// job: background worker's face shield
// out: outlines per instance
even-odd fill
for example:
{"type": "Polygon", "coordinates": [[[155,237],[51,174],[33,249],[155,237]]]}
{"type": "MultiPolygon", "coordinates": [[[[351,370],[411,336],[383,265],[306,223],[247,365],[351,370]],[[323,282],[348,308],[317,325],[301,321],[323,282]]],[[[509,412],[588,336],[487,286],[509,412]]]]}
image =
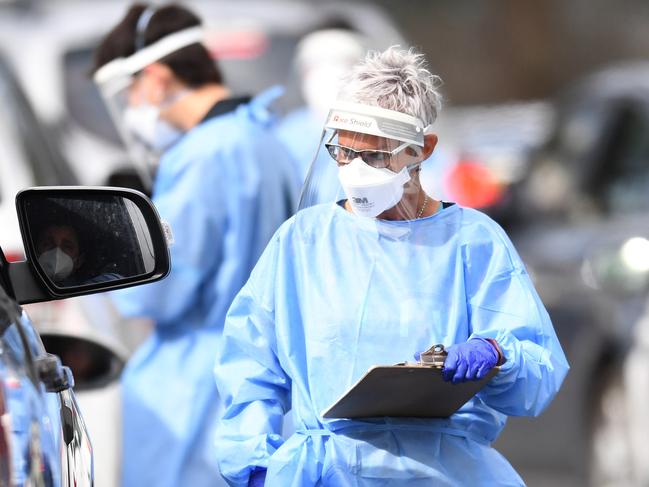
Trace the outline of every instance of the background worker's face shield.
{"type": "Polygon", "coordinates": [[[422,215],[421,209],[429,202],[420,186],[418,177],[420,165],[424,158],[424,136],[427,130],[417,118],[394,111],[366,105],[346,103],[338,103],[330,110],[318,150],[307,177],[300,202],[300,209],[319,203],[344,200],[346,208],[358,216],[388,220],[414,220],[422,215]]]}
{"type": "Polygon", "coordinates": [[[153,171],[162,152],[177,140],[181,132],[160,118],[160,111],[170,104],[178,100],[178,95],[157,105],[150,103],[147,94],[150,83],[143,69],[178,50],[203,40],[203,32],[200,27],[192,27],[166,36],[152,44],[137,51],[129,57],[116,59],[101,67],[94,75],[94,80],[97,85],[113,121],[125,144],[128,151],[146,186],[151,187],[153,171]]]}

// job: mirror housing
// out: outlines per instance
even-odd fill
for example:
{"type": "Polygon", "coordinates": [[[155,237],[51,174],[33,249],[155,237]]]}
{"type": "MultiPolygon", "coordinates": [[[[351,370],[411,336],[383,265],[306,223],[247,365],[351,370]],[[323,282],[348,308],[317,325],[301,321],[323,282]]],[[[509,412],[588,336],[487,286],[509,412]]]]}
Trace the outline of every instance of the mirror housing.
{"type": "Polygon", "coordinates": [[[73,187],[42,187],[23,190],[16,195],[17,212],[27,261],[8,264],[8,276],[15,299],[21,304],[73,297],[158,281],[170,272],[170,259],[165,230],[157,212],[149,198],[137,191],[123,188],[73,187]]]}

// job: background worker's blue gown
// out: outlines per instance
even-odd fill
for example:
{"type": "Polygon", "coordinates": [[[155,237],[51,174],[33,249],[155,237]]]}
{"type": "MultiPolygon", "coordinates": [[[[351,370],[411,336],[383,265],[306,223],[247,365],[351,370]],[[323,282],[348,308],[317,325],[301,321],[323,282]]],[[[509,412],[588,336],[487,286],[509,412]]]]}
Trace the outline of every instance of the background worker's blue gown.
{"type": "Polygon", "coordinates": [[[215,371],[225,410],[218,434],[220,470],[234,486],[246,486],[252,468],[267,468],[267,486],[467,486],[522,485],[522,480],[504,458],[490,446],[504,427],[507,415],[538,415],[556,394],[569,368],[548,316],[514,248],[501,228],[482,213],[453,205],[427,218],[406,222],[382,222],[355,216],[334,203],[303,209],[279,229],[229,311],[215,371]],[[499,372],[482,391],[448,419],[382,418],[370,420],[323,420],[321,414],[373,365],[399,363],[437,343],[452,345],[473,337],[495,338],[507,359],[499,372]],[[289,439],[279,436],[282,415],[292,406],[296,432],[289,439]]]}
{"type": "MultiPolygon", "coordinates": [[[[322,135],[325,118],[319,117],[305,105],[289,113],[280,120],[276,127],[276,132],[280,140],[285,144],[292,156],[298,174],[300,178],[300,183],[304,182],[309,169],[317,152],[321,145],[320,140],[322,135]]],[[[326,151],[322,150],[323,154],[330,158],[326,151]]]]}
{"type": "Polygon", "coordinates": [[[114,293],[117,305],[125,316],[147,316],[155,321],[155,332],[129,361],[123,376],[123,483],[125,487],[164,486],[206,486],[223,485],[215,460],[214,432],[219,403],[213,376],[213,368],[226,311],[276,229],[293,212],[297,190],[289,156],[270,130],[271,118],[263,99],[257,98],[228,113],[211,118],[192,129],[163,156],[155,182],[153,200],[162,218],[171,224],[175,241],[171,248],[172,268],[170,275],[160,282],[114,293]]]}

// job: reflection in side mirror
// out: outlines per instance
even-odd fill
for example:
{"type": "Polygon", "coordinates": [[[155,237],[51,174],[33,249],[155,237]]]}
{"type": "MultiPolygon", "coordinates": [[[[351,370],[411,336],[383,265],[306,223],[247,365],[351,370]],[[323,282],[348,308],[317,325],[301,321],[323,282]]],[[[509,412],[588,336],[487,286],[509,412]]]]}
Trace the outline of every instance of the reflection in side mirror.
{"type": "Polygon", "coordinates": [[[142,213],[133,202],[119,196],[87,197],[72,200],[58,197],[37,197],[33,196],[25,200],[25,213],[30,223],[31,243],[37,259],[33,264],[43,272],[57,288],[65,288],[141,276],[154,270],[155,256],[150,234],[144,221],[142,213]]]}
{"type": "Polygon", "coordinates": [[[145,196],[132,190],[112,188],[38,188],[22,191],[17,197],[17,207],[28,261],[52,295],[59,297],[86,294],[95,290],[117,288],[139,282],[149,282],[165,276],[169,269],[169,257],[160,221],[152,204],[145,196]]]}

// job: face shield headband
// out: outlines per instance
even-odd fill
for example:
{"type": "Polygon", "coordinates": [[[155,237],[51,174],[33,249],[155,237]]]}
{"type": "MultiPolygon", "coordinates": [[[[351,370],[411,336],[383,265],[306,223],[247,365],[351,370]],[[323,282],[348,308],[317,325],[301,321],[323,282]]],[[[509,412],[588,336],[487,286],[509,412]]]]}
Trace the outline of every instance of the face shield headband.
{"type": "Polygon", "coordinates": [[[126,58],[117,58],[98,69],[94,76],[94,80],[101,90],[105,97],[109,97],[126,88],[131,82],[134,75],[149,65],[176,51],[193,44],[202,42],[204,38],[204,32],[201,26],[196,26],[172,33],[162,38],[150,45],[142,48],[126,58]]]}
{"type": "Polygon", "coordinates": [[[373,106],[356,103],[337,102],[331,107],[324,129],[341,130],[362,133],[390,139],[394,139],[424,148],[424,136],[430,132],[432,125],[424,126],[422,121],[416,117],[396,111],[373,106]]]}

